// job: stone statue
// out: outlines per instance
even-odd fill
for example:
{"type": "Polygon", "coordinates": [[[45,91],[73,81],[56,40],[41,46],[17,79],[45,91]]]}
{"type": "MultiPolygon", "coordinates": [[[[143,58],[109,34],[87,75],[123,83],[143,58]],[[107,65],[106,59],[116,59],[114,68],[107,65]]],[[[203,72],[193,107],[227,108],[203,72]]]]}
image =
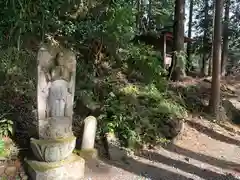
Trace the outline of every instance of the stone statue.
{"type": "MultiPolygon", "coordinates": [[[[75,84],[75,72],[76,62],[74,54],[71,51],[61,50],[52,54],[43,47],[39,50],[38,59],[38,75],[39,79],[38,84],[38,117],[41,122],[39,123],[40,127],[41,133],[39,134],[40,138],[52,138],[52,137],[56,138],[58,136],[53,134],[50,136],[50,130],[51,128],[53,133],[53,130],[51,125],[56,117],[61,118],[61,127],[59,124],[59,128],[65,129],[64,133],[70,129],[71,129],[72,119],[73,104],[75,84]]],[[[57,133],[63,130],[57,129],[57,133]]]]}
{"type": "MultiPolygon", "coordinates": [[[[39,62],[39,79],[40,77],[39,86],[39,92],[40,98],[44,98],[42,99],[44,106],[38,110],[40,115],[39,119],[58,116],[59,117],[72,117],[72,108],[74,92],[75,84],[75,69],[74,71],[75,63],[74,55],[69,52],[64,54],[63,52],[58,52],[55,56],[51,57],[47,62],[39,62]]],[[[43,48],[39,53],[40,55],[46,53],[43,48]]]]}
{"type": "Polygon", "coordinates": [[[74,174],[69,174],[69,167],[79,169],[79,165],[83,169],[80,174],[75,174],[77,178],[82,178],[83,174],[84,160],[79,157],[75,157],[72,153],[75,147],[76,139],[73,134],[72,129],[72,121],[74,97],[75,90],[76,62],[75,54],[71,51],[58,46],[56,46],[45,44],[40,49],[38,53],[38,85],[37,89],[38,119],[39,139],[31,138],[30,142],[32,150],[38,161],[26,161],[34,172],[35,173],[30,173],[33,179],[42,179],[46,177],[50,177],[54,179],[61,176],[62,180],[69,179],[73,179],[74,174]],[[54,170],[41,172],[38,168],[39,166],[46,170],[45,166],[50,166],[54,170]],[[34,176],[38,173],[38,178],[34,176]],[[63,163],[60,167],[59,164],[63,163]]]}

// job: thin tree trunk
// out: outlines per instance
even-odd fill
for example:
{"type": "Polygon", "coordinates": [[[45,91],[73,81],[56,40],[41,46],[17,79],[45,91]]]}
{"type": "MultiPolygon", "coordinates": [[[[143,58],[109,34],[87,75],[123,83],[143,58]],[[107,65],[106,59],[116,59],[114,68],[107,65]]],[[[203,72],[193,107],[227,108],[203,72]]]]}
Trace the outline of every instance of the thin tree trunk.
{"type": "Polygon", "coordinates": [[[215,3],[215,13],[214,28],[214,32],[213,51],[213,62],[212,79],[211,90],[211,94],[209,102],[209,108],[211,113],[218,119],[219,117],[220,96],[220,79],[221,65],[220,67],[221,61],[221,37],[222,25],[221,21],[223,8],[223,0],[216,0],[215,3]]]}
{"type": "Polygon", "coordinates": [[[214,35],[215,31],[214,33],[215,29],[214,30],[215,22],[215,17],[216,19],[215,15],[216,11],[215,13],[216,9],[216,6],[215,8],[216,3],[217,2],[213,1],[213,23],[212,38],[212,44],[211,53],[211,57],[209,59],[208,74],[210,76],[212,72],[213,61],[214,55],[213,56],[214,46],[214,35]]]}
{"type": "Polygon", "coordinates": [[[226,5],[225,7],[224,22],[224,26],[223,43],[222,51],[221,62],[221,72],[222,76],[225,76],[226,72],[226,70],[225,66],[227,62],[228,56],[228,48],[229,44],[228,33],[229,17],[230,2],[231,4],[230,0],[226,0],[225,5],[226,5]]]}
{"type": "MultiPolygon", "coordinates": [[[[187,70],[186,68],[187,72],[188,72],[192,70],[193,70],[193,66],[191,58],[191,42],[188,42],[187,47],[187,70]]],[[[189,16],[188,31],[188,38],[190,38],[191,40],[192,32],[192,23],[193,7],[193,0],[190,0],[190,5],[189,16]]]]}
{"type": "Polygon", "coordinates": [[[152,15],[152,0],[149,0],[148,13],[148,30],[150,31],[152,28],[152,21],[151,23],[152,15]]]}
{"type": "Polygon", "coordinates": [[[209,36],[208,38],[209,32],[208,34],[209,28],[209,1],[207,0],[205,0],[204,15],[204,29],[205,27],[204,32],[203,43],[203,47],[204,53],[202,59],[202,64],[201,73],[204,77],[205,76],[206,70],[206,66],[208,54],[208,50],[209,46],[208,41],[209,36]]]}
{"type": "Polygon", "coordinates": [[[144,23],[143,20],[143,16],[145,12],[145,1],[143,0],[141,0],[140,5],[140,32],[146,32],[147,29],[145,28],[147,28],[144,23]]]}
{"type": "Polygon", "coordinates": [[[185,70],[184,63],[181,58],[183,58],[180,56],[184,55],[182,53],[184,50],[184,28],[185,10],[185,0],[176,0],[175,2],[175,6],[174,25],[174,33],[173,52],[174,52],[173,57],[173,64],[171,69],[172,73],[170,73],[171,75],[171,79],[174,81],[179,81],[183,75],[184,77],[185,75],[185,70]]]}
{"type": "Polygon", "coordinates": [[[136,27],[138,33],[140,30],[140,17],[141,9],[140,0],[137,0],[137,8],[136,21],[136,27]]]}

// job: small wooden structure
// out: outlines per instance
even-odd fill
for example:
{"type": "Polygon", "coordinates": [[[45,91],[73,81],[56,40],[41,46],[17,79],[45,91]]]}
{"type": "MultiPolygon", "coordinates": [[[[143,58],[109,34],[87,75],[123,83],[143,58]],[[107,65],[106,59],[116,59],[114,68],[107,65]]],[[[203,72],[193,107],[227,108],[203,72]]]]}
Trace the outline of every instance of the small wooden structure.
{"type": "MultiPolygon", "coordinates": [[[[154,33],[147,33],[135,36],[134,41],[134,42],[138,41],[146,43],[146,44],[154,46],[154,48],[158,51],[160,51],[163,57],[163,66],[166,68],[170,67],[172,60],[173,39],[173,33],[169,31],[160,31],[162,32],[154,33]]],[[[189,37],[184,37],[184,42],[192,42],[192,39],[188,38],[189,37]]]]}

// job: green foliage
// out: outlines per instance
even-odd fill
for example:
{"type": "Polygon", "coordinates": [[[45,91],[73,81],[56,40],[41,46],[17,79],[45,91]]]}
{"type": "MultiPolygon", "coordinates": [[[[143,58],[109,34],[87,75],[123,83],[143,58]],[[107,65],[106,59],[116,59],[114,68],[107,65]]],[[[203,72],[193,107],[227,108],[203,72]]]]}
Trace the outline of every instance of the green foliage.
{"type": "Polygon", "coordinates": [[[103,125],[102,124],[103,129],[101,130],[105,133],[108,132],[112,132],[116,133],[121,140],[127,145],[131,147],[136,143],[140,143],[150,142],[154,143],[161,142],[162,138],[166,138],[164,132],[162,128],[167,127],[163,125],[170,119],[181,118],[186,112],[183,107],[182,107],[171,99],[166,96],[163,91],[159,91],[154,84],[146,85],[148,86],[140,85],[134,85],[130,84],[123,87],[117,92],[111,92],[104,108],[104,113],[101,117],[103,125]]]}
{"type": "Polygon", "coordinates": [[[0,156],[1,158],[10,159],[13,157],[16,157],[18,154],[19,150],[18,148],[11,139],[7,137],[3,138],[1,136],[0,141],[0,156]]]}
{"type": "MultiPolygon", "coordinates": [[[[30,35],[34,37],[38,40],[42,40],[46,38],[63,38],[67,45],[72,46],[78,53],[75,101],[81,100],[86,108],[91,110],[100,109],[99,117],[99,129],[100,133],[112,132],[116,133],[125,146],[133,147],[137,144],[148,142],[159,143],[164,143],[174,135],[170,131],[176,127],[170,123],[177,121],[178,118],[182,118],[186,112],[184,108],[172,97],[170,91],[166,92],[167,80],[165,79],[166,71],[161,67],[162,63],[162,59],[151,47],[141,44],[134,44],[130,43],[136,32],[136,7],[128,1],[124,0],[117,1],[113,3],[105,1],[91,1],[93,5],[89,5],[87,1],[80,2],[59,0],[55,1],[47,1],[45,0],[37,2],[30,0],[19,0],[14,3],[6,2],[0,2],[0,4],[3,9],[0,13],[2,17],[6,17],[0,23],[1,42],[0,57],[0,76],[4,94],[0,94],[2,110],[1,115],[10,109],[21,112],[35,107],[36,85],[36,52],[28,50],[36,48],[31,46],[30,48],[26,45],[30,35]],[[104,52],[100,52],[103,56],[98,61],[96,65],[96,54],[90,50],[94,48],[91,42],[93,39],[99,41],[104,48],[104,52]],[[106,68],[101,68],[104,64],[106,68]]],[[[160,1],[160,3],[154,0],[153,4],[152,17],[163,26],[172,24],[173,4],[172,0],[160,1]]],[[[5,129],[3,134],[9,134],[12,130],[8,127],[13,124],[8,120],[2,120],[1,129],[5,129]]],[[[78,107],[76,102],[76,111],[83,107],[78,107]]],[[[28,116],[27,110],[24,116],[28,116]]]]}
{"type": "MultiPolygon", "coordinates": [[[[193,13],[194,11],[193,20],[194,18],[193,29],[195,42],[194,43],[195,54],[194,54],[197,58],[201,60],[203,55],[205,54],[207,56],[211,54],[212,42],[213,29],[214,5],[214,1],[208,1],[208,11],[207,20],[209,21],[205,21],[205,0],[196,0],[195,3],[193,13]],[[203,36],[204,38],[204,32],[205,30],[207,43],[204,43],[203,36]]],[[[226,69],[231,69],[236,65],[239,58],[240,57],[238,52],[240,39],[239,38],[240,30],[239,21],[239,17],[238,13],[239,11],[240,3],[236,1],[231,1],[230,10],[230,19],[228,27],[229,43],[229,54],[228,54],[230,62],[228,63],[229,67],[229,68],[226,69]]],[[[224,7],[225,9],[226,5],[224,2],[224,7]]],[[[202,66],[200,62],[200,66],[202,66]]]]}
{"type": "Polygon", "coordinates": [[[4,152],[4,147],[5,149],[4,141],[1,137],[0,140],[0,157],[4,152]]]}
{"type": "Polygon", "coordinates": [[[13,122],[11,120],[5,119],[1,119],[0,122],[0,137],[8,137],[12,135],[13,135],[13,122]]]}
{"type": "Polygon", "coordinates": [[[32,94],[32,93],[35,89],[36,78],[35,72],[36,74],[36,57],[32,52],[25,50],[18,51],[18,49],[14,48],[6,48],[8,49],[4,49],[0,50],[0,74],[2,74],[1,80],[5,87],[12,87],[12,90],[19,93],[23,93],[27,94],[28,93],[32,94]],[[30,76],[28,75],[31,74],[30,76]]]}
{"type": "Polygon", "coordinates": [[[152,50],[152,48],[145,45],[139,44],[141,45],[130,46],[130,45],[126,48],[129,48],[126,50],[128,54],[127,63],[129,68],[131,69],[135,69],[144,74],[144,75],[147,80],[147,75],[152,81],[156,80],[160,81],[162,78],[166,73],[163,69],[161,65],[162,65],[162,61],[160,57],[152,50]]]}
{"type": "Polygon", "coordinates": [[[144,45],[139,45],[135,46],[129,45],[121,52],[125,52],[121,55],[127,59],[122,62],[126,64],[122,69],[130,75],[134,72],[137,79],[136,83],[126,84],[117,84],[113,85],[112,91],[107,95],[107,99],[105,100],[103,113],[100,117],[102,126],[102,133],[112,132],[116,133],[123,143],[124,144],[130,147],[134,147],[134,145],[148,142],[157,143],[162,143],[163,140],[169,137],[163,128],[169,128],[165,126],[169,120],[175,121],[178,118],[182,118],[186,113],[184,108],[169,96],[169,92],[165,92],[167,81],[164,76],[164,71],[161,67],[159,57],[155,55],[153,50],[151,48],[144,45]]]}

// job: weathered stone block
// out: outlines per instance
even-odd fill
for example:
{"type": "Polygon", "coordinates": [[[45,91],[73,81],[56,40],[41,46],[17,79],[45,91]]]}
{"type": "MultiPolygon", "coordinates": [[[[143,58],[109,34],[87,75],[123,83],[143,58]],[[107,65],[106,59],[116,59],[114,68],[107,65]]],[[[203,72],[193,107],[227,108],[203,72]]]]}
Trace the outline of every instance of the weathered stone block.
{"type": "Polygon", "coordinates": [[[37,159],[41,161],[52,162],[60,161],[68,157],[73,151],[75,147],[76,139],[75,135],[71,137],[60,139],[51,139],[53,140],[45,139],[37,139],[31,138],[30,141],[31,147],[33,152],[37,159]]]}
{"type": "Polygon", "coordinates": [[[42,162],[34,160],[30,160],[26,159],[27,167],[28,172],[32,180],[81,180],[84,176],[84,167],[85,163],[84,159],[76,155],[73,154],[64,160],[57,162],[42,162]]]}

